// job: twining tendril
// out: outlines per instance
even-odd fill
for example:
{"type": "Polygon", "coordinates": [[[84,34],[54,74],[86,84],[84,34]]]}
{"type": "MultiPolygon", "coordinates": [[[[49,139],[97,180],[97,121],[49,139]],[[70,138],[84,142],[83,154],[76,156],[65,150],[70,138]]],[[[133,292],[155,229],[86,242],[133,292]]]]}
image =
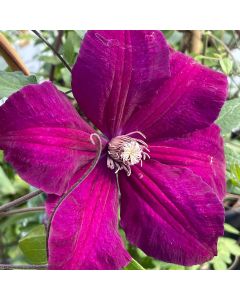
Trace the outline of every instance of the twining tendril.
{"type": "MultiPolygon", "coordinates": [[[[96,155],[91,165],[79,180],[74,184],[71,187],[60,199],[54,209],[52,214],[51,215],[48,223],[47,232],[47,246],[48,244],[49,237],[52,221],[57,211],[60,206],[69,195],[86,179],[95,168],[101,156],[102,150],[102,142],[100,136],[96,133],[94,133],[90,135],[90,139],[91,143],[95,145],[96,143],[96,139],[98,142],[98,147],[96,155]]],[[[47,248],[47,257],[48,255],[48,246],[47,248]]]]}

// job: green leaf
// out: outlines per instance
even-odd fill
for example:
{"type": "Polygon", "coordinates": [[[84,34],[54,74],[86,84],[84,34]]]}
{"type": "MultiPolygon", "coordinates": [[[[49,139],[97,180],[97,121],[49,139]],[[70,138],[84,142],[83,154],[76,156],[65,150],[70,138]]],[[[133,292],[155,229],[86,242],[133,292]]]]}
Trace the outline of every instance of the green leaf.
{"type": "Polygon", "coordinates": [[[67,36],[66,41],[65,41],[63,49],[64,53],[64,57],[71,66],[74,62],[75,54],[75,48],[77,43],[78,50],[80,47],[80,38],[74,31],[70,31],[67,36]],[[77,42],[76,40],[77,37],[77,42]]]}
{"type": "Polygon", "coordinates": [[[33,264],[45,264],[47,263],[46,242],[46,233],[44,225],[39,225],[33,229],[24,237],[19,241],[19,247],[25,256],[27,260],[28,261],[33,264]]]}
{"type": "Polygon", "coordinates": [[[230,164],[232,165],[228,166],[228,179],[230,179],[231,183],[236,187],[240,187],[240,165],[236,164],[230,164]]]}
{"type": "Polygon", "coordinates": [[[58,57],[54,56],[44,55],[42,55],[38,58],[42,61],[48,64],[54,65],[58,65],[62,63],[61,62],[58,57]]]}
{"type": "Polygon", "coordinates": [[[64,80],[65,86],[67,86],[69,90],[71,87],[71,74],[66,68],[62,68],[61,71],[62,79],[64,80]]]}
{"type": "Polygon", "coordinates": [[[86,33],[86,30],[75,30],[76,34],[80,37],[81,41],[83,39],[86,33]]]}
{"type": "Polygon", "coordinates": [[[217,124],[221,127],[221,131],[222,135],[226,135],[231,133],[233,131],[232,130],[240,128],[240,99],[238,98],[226,102],[222,109],[222,110],[218,119],[217,120],[217,124]]]}
{"type": "Polygon", "coordinates": [[[239,167],[240,169],[240,143],[236,140],[236,141],[232,142],[234,141],[225,142],[224,147],[225,156],[227,168],[227,177],[231,182],[234,186],[238,186],[240,184],[237,178],[238,170],[239,167]]]}
{"type": "Polygon", "coordinates": [[[229,75],[231,73],[233,66],[233,62],[230,58],[226,57],[228,58],[222,58],[219,60],[220,64],[221,67],[223,72],[227,75],[229,75]]]}
{"type": "Polygon", "coordinates": [[[25,85],[37,83],[37,79],[34,75],[28,76],[23,75],[21,72],[10,72],[0,71],[0,99],[4,97],[8,97],[13,93],[17,91],[25,85]]]}
{"type": "Polygon", "coordinates": [[[230,238],[222,238],[222,241],[225,248],[229,250],[228,251],[232,254],[236,256],[240,256],[240,247],[235,240],[234,240],[230,238]]]}
{"type": "Polygon", "coordinates": [[[217,259],[217,258],[212,262],[213,264],[213,266],[215,270],[226,270],[227,268],[227,264],[223,261],[221,259],[217,259]]]}
{"type": "Polygon", "coordinates": [[[224,226],[224,230],[230,233],[236,234],[240,234],[240,231],[234,227],[229,224],[225,223],[224,226]]]}
{"type": "Polygon", "coordinates": [[[225,154],[227,163],[229,167],[232,165],[240,165],[240,143],[237,141],[233,141],[235,142],[225,142],[224,149],[225,154]]]}
{"type": "Polygon", "coordinates": [[[0,150],[0,162],[4,161],[3,160],[3,155],[4,157],[3,153],[3,152],[4,151],[0,150]]]}
{"type": "MultiPolygon", "coordinates": [[[[212,264],[214,269],[219,270],[224,270],[228,268],[228,265],[231,265],[233,256],[239,256],[240,254],[240,246],[238,245],[236,240],[230,238],[222,237],[218,239],[218,255],[212,259],[210,263],[212,264]]],[[[229,228],[230,224],[229,226],[225,226],[229,228]]]]}
{"type": "Polygon", "coordinates": [[[172,34],[169,36],[168,41],[171,45],[175,45],[180,42],[183,36],[183,33],[179,31],[172,31],[172,34]]]}
{"type": "Polygon", "coordinates": [[[15,192],[14,186],[13,185],[3,170],[1,166],[0,167],[0,194],[3,195],[14,194],[15,192]]]}
{"type": "Polygon", "coordinates": [[[132,260],[125,268],[124,266],[124,270],[144,270],[144,269],[137,261],[132,258],[132,260]]]}

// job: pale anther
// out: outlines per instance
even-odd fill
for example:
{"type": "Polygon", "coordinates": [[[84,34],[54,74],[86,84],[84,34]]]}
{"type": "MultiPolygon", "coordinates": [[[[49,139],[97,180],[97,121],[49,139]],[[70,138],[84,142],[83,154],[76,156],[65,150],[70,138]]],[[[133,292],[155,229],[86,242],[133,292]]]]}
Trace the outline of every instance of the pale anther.
{"type": "Polygon", "coordinates": [[[144,134],[139,131],[135,131],[125,135],[118,136],[114,138],[109,142],[108,147],[108,151],[107,166],[113,170],[117,173],[121,170],[125,170],[128,176],[132,175],[131,174],[131,166],[139,163],[142,167],[142,161],[147,158],[151,158],[147,152],[149,152],[148,146],[145,141],[137,138],[132,137],[132,135],[140,135],[144,138],[146,138],[144,134]]]}

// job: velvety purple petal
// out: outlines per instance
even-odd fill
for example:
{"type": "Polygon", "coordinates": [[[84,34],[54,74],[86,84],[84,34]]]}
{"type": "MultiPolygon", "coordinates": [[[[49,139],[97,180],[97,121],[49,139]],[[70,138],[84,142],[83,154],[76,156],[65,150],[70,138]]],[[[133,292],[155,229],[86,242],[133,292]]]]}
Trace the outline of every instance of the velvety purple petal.
{"type": "Polygon", "coordinates": [[[126,125],[125,132],[140,130],[146,135],[148,140],[161,137],[178,137],[184,134],[192,132],[198,129],[206,128],[215,121],[227,96],[227,78],[224,74],[217,72],[199,64],[191,58],[179,52],[172,52],[170,58],[170,68],[171,74],[170,78],[164,81],[161,86],[156,92],[155,96],[152,100],[148,98],[149,101],[138,105],[138,111],[134,111],[134,117],[130,119],[126,125]]]}
{"type": "Polygon", "coordinates": [[[21,177],[29,183],[39,188],[48,193],[62,194],[68,187],[69,182],[73,175],[83,166],[94,158],[96,154],[96,146],[91,143],[90,138],[90,134],[94,131],[80,117],[64,94],[60,92],[49,81],[39,85],[30,85],[13,94],[0,108],[0,148],[4,150],[6,160],[13,165],[21,177]]]}
{"type": "Polygon", "coordinates": [[[188,168],[203,179],[208,185],[212,187],[213,191],[217,193],[220,199],[223,199],[226,191],[225,166],[224,152],[223,141],[220,135],[220,130],[218,126],[213,125],[208,128],[200,130],[190,134],[188,134],[180,138],[176,138],[161,140],[149,145],[151,158],[168,165],[183,168],[188,168]]]}
{"type": "Polygon", "coordinates": [[[128,264],[130,257],[125,249],[118,231],[118,190],[115,176],[110,170],[106,168],[106,161],[103,160],[77,189],[68,197],[67,197],[57,209],[53,217],[51,224],[48,246],[49,252],[49,265],[50,269],[119,269],[128,264]]]}
{"type": "MultiPolygon", "coordinates": [[[[50,217],[58,203],[60,198],[58,195],[54,194],[48,194],[45,203],[45,210],[47,214],[48,217],[50,218],[50,217]]],[[[74,174],[69,182],[69,187],[72,187],[87,171],[91,166],[91,164],[94,162],[90,162],[83,166],[74,174]]]]}
{"type": "Polygon", "coordinates": [[[53,212],[55,208],[58,203],[59,199],[60,199],[58,195],[53,194],[49,194],[48,196],[47,194],[47,198],[45,202],[45,210],[48,217],[50,217],[53,212]]]}
{"type": "Polygon", "coordinates": [[[132,175],[128,178],[123,172],[119,175],[121,194],[121,225],[125,231],[127,238],[132,244],[136,245],[140,248],[147,254],[163,261],[184,265],[190,265],[199,264],[209,260],[217,253],[217,238],[223,234],[224,212],[222,204],[209,185],[187,168],[179,168],[162,164],[154,160],[149,160],[144,163],[142,168],[138,165],[134,166],[132,175]]]}
{"type": "Polygon", "coordinates": [[[72,75],[72,87],[74,95],[78,102],[80,107],[93,123],[109,137],[121,134],[128,119],[132,116],[132,112],[140,105],[142,106],[151,99],[162,82],[164,78],[169,77],[169,50],[161,31],[118,31],[88,31],[83,41],[77,61],[73,68],[72,75]]]}

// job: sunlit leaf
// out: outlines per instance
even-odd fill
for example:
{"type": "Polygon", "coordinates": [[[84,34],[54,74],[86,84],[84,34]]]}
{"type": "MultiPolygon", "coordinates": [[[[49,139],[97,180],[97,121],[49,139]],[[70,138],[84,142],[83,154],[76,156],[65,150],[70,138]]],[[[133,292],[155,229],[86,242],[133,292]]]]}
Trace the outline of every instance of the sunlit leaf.
{"type": "Polygon", "coordinates": [[[227,250],[228,249],[231,254],[238,256],[240,256],[240,247],[235,240],[234,240],[230,238],[222,238],[224,246],[225,246],[227,250]]]}
{"type": "Polygon", "coordinates": [[[240,231],[234,227],[229,224],[225,223],[224,226],[224,230],[230,233],[236,234],[240,234],[240,231]]]}
{"type": "Polygon", "coordinates": [[[213,266],[215,270],[226,270],[227,268],[227,264],[223,261],[219,259],[215,259],[213,262],[213,266]]]}
{"type": "Polygon", "coordinates": [[[230,266],[232,262],[232,257],[240,255],[240,246],[238,245],[236,240],[230,238],[222,237],[223,238],[219,238],[218,245],[218,255],[210,262],[215,270],[224,270],[228,268],[228,266],[230,266]]]}

